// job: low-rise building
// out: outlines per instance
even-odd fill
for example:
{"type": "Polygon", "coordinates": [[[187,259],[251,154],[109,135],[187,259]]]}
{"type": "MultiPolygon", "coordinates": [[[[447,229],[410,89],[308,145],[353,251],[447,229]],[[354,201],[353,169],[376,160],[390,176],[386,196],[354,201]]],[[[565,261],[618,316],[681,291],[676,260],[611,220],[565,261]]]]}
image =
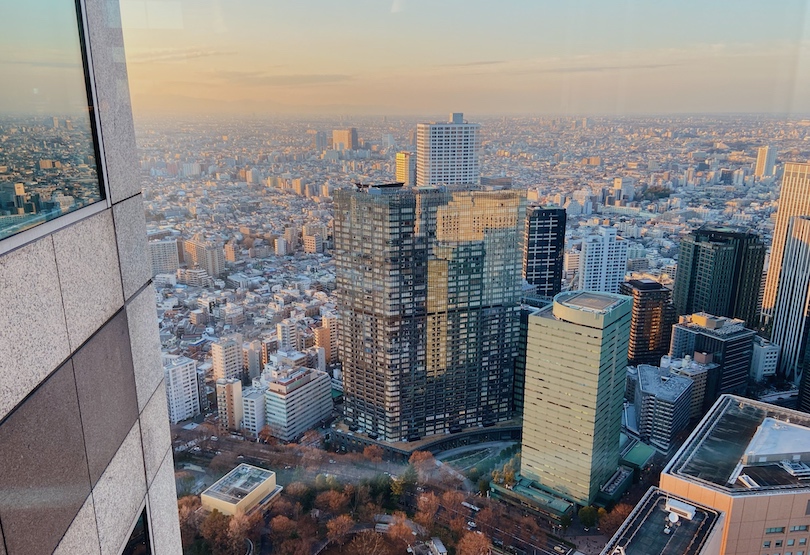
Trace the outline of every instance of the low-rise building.
{"type": "Polygon", "coordinates": [[[249,514],[257,510],[263,510],[281,493],[282,487],[277,485],[275,472],[246,464],[242,463],[227,474],[203,492],[200,497],[203,509],[210,511],[216,510],[228,516],[249,514]]]}

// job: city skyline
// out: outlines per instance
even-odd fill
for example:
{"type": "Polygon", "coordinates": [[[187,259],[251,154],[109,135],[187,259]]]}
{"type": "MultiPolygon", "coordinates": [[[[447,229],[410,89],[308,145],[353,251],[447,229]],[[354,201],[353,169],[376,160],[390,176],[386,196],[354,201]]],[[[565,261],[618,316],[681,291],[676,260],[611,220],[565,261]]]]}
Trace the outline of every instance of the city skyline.
{"type": "Polygon", "coordinates": [[[620,8],[589,1],[573,3],[514,3],[519,9],[504,9],[481,2],[436,5],[413,1],[366,2],[350,11],[337,4],[314,3],[295,5],[245,0],[225,8],[218,2],[192,5],[187,0],[174,2],[127,2],[122,5],[128,67],[135,112],[199,114],[382,114],[405,115],[446,113],[449,106],[474,114],[806,113],[810,111],[810,20],[806,2],[793,1],[769,7],[754,2],[712,5],[628,2],[620,8]],[[658,22],[663,20],[673,32],[661,33],[658,22]]]}

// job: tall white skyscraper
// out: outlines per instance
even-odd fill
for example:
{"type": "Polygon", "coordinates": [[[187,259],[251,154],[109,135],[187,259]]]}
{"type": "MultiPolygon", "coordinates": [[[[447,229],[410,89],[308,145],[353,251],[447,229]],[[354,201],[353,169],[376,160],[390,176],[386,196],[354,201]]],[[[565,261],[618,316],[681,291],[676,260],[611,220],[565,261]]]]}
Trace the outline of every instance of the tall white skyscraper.
{"type": "Polygon", "coordinates": [[[451,185],[458,184],[480,184],[480,159],[479,124],[465,122],[462,113],[452,113],[447,123],[421,123],[417,125],[417,160],[416,164],[417,186],[429,186],[443,184],[451,185]]]}
{"type": "Polygon", "coordinates": [[[185,356],[171,355],[163,355],[163,362],[169,418],[172,425],[200,414],[200,403],[196,361],[185,356]]]}
{"type": "Polygon", "coordinates": [[[618,236],[615,228],[598,227],[595,232],[584,239],[579,262],[579,275],[578,288],[582,290],[618,293],[619,283],[623,282],[626,269],[628,244],[626,240],[618,236]]]}
{"type": "Polygon", "coordinates": [[[631,317],[632,297],[600,293],[576,291],[559,293],[552,304],[528,315],[522,449],[520,474],[570,501],[583,505],[590,505],[600,488],[616,471],[619,460],[621,423],[631,317]]]}
{"type": "Polygon", "coordinates": [[[772,319],[783,262],[783,255],[791,218],[795,216],[810,216],[810,163],[785,163],[776,222],[774,231],[762,308],[763,323],[767,325],[772,319]]]}
{"type": "Polygon", "coordinates": [[[768,146],[763,146],[758,149],[755,171],[755,175],[758,177],[765,177],[774,175],[775,163],[777,152],[775,148],[768,146]]]}

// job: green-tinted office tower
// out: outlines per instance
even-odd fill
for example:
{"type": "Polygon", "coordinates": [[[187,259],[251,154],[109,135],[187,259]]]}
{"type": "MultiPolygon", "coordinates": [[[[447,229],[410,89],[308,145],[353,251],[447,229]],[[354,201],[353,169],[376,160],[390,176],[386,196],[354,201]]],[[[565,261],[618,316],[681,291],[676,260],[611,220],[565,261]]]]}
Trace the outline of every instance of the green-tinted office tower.
{"type": "Polygon", "coordinates": [[[758,235],[742,227],[705,225],[681,240],[673,300],[678,315],[686,315],[698,312],[706,312],[714,315],[744,320],[748,326],[755,326],[759,319],[758,297],[765,254],[765,246],[758,235]]]}

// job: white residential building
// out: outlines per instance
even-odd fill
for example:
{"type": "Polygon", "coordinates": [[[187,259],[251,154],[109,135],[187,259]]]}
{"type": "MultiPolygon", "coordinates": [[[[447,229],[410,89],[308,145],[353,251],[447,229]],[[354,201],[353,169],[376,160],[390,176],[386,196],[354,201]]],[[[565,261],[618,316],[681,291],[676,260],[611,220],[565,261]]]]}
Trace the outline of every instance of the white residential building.
{"type": "Polygon", "coordinates": [[[241,378],[242,364],[243,360],[241,340],[237,342],[235,339],[221,339],[211,344],[211,349],[213,368],[213,380],[241,378]]]}
{"type": "Polygon", "coordinates": [[[200,415],[200,402],[196,363],[193,359],[177,355],[163,355],[163,362],[169,419],[172,424],[200,415]]]}
{"type": "Polygon", "coordinates": [[[417,186],[432,186],[442,184],[480,184],[480,151],[479,124],[465,122],[462,113],[452,113],[447,123],[421,123],[417,125],[417,147],[416,164],[417,186]]]}
{"type": "Polygon", "coordinates": [[[582,243],[582,251],[579,262],[579,276],[578,289],[589,291],[594,291],[612,293],[618,293],[619,283],[623,282],[627,264],[628,241],[618,236],[615,228],[598,227],[595,232],[584,239],[582,243]]]}
{"type": "Polygon", "coordinates": [[[274,436],[284,441],[290,441],[300,436],[319,422],[330,416],[333,404],[331,394],[331,381],[327,373],[310,368],[301,368],[293,370],[275,370],[270,373],[267,389],[265,393],[265,421],[270,427],[274,436]]]}
{"type": "Polygon", "coordinates": [[[277,324],[278,349],[286,351],[295,350],[299,350],[299,336],[297,322],[292,319],[286,319],[277,324]]]}
{"type": "Polygon", "coordinates": [[[779,359],[780,347],[772,342],[755,335],[753,343],[753,348],[750,373],[749,375],[751,379],[759,382],[766,378],[776,376],[779,359]]]}
{"type": "Polygon", "coordinates": [[[265,425],[265,394],[262,388],[253,387],[244,390],[242,395],[243,413],[243,431],[245,435],[252,437],[257,437],[259,433],[265,425]]]}

